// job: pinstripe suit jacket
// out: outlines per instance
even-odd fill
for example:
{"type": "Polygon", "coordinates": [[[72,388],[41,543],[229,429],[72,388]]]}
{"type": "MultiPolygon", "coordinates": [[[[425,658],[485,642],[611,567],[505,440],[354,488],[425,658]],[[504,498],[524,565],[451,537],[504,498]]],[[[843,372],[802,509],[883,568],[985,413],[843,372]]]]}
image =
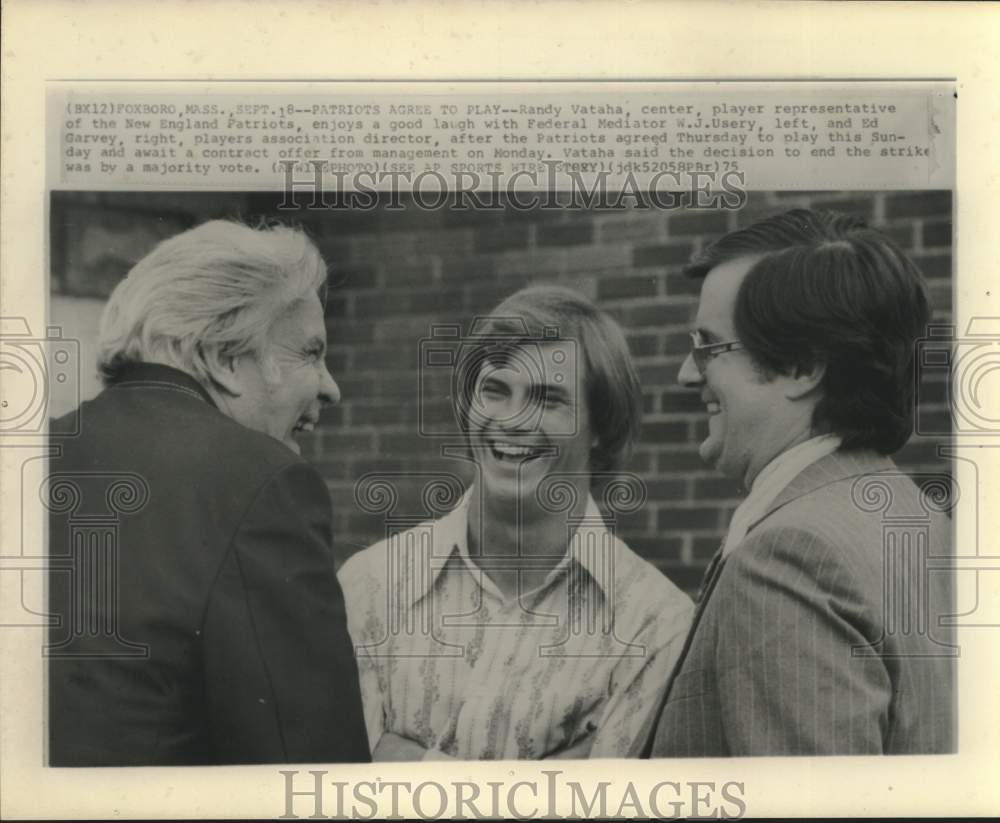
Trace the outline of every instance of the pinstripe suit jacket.
{"type": "Polygon", "coordinates": [[[952,613],[950,571],[928,571],[927,558],[944,557],[951,553],[951,523],[931,496],[926,495],[888,459],[869,452],[836,452],[809,466],[786,487],[721,566],[696,615],[688,646],[675,668],[653,738],[653,757],[918,753],[955,751],[954,656],[951,633],[939,618],[952,613]]]}

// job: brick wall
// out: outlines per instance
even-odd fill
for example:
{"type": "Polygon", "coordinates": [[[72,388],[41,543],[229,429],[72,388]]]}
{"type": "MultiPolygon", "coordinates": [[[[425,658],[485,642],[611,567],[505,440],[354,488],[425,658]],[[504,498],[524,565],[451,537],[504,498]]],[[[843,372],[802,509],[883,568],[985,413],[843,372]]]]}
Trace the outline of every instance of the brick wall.
{"type": "MultiPolygon", "coordinates": [[[[951,195],[947,192],[753,193],[741,212],[564,209],[523,211],[319,210],[277,211],[278,195],[250,193],[87,193],[54,193],[51,219],[53,292],[64,295],[105,296],[130,265],[160,239],[209,218],[275,216],[302,224],[316,239],[333,273],[327,310],[330,345],[329,365],[344,394],[342,404],[328,411],[303,450],[325,476],[334,499],[340,559],[384,534],[384,517],[364,511],[354,497],[355,480],[371,472],[411,476],[397,481],[399,499],[392,516],[417,517],[429,513],[420,494],[428,475],[447,471],[467,481],[472,475],[465,461],[440,456],[441,439],[420,438],[417,430],[421,341],[436,323],[467,324],[518,288],[537,281],[557,282],[579,289],[616,317],[624,327],[643,383],[643,436],[628,469],[642,477],[649,493],[645,507],[621,520],[618,531],[636,551],[655,562],[682,587],[693,590],[738,501],[737,487],[702,464],[696,450],[707,428],[699,398],[675,385],[675,377],[688,345],[686,331],[696,306],[698,285],[679,274],[687,259],[718,235],[778,211],[797,206],[832,208],[860,214],[893,236],[912,255],[929,280],[937,323],[951,318],[951,195]]],[[[915,435],[897,459],[907,470],[948,471],[935,449],[945,438],[915,435]]],[[[925,376],[922,419],[943,432],[949,427],[945,383],[938,373],[925,376]]],[[[439,422],[448,420],[447,381],[431,382],[427,412],[439,422]]]]}

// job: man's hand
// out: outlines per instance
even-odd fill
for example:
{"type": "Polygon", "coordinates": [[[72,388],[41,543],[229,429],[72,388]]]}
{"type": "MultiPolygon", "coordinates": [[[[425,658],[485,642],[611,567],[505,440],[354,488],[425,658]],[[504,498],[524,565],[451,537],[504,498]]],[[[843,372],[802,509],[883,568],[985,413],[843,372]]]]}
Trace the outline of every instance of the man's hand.
{"type": "Polygon", "coordinates": [[[419,743],[403,736],[390,732],[385,732],[379,740],[372,757],[373,761],[380,762],[419,761],[423,759],[427,749],[419,743]]]}

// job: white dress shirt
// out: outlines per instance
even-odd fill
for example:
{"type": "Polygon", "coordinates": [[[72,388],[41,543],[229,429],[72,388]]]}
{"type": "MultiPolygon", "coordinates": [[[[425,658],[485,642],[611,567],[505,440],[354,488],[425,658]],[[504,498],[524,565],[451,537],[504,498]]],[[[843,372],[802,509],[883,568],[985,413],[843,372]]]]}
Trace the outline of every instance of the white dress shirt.
{"type": "Polygon", "coordinates": [[[824,434],[807,440],[778,455],[761,470],[753,481],[750,492],[734,512],[723,546],[722,557],[727,557],[744,539],[750,526],[764,515],[770,505],[789,483],[808,466],[838,449],[842,441],[838,435],[824,434]]]}

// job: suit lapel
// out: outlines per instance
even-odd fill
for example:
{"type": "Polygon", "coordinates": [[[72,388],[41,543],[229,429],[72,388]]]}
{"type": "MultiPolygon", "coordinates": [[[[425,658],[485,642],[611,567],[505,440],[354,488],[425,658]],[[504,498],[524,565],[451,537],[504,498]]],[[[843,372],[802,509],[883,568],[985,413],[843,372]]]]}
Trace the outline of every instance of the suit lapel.
{"type": "Polygon", "coordinates": [[[809,465],[793,479],[777,496],[762,515],[748,525],[748,531],[788,503],[830,484],[847,478],[897,470],[896,466],[891,459],[872,451],[836,451],[809,465]]]}

